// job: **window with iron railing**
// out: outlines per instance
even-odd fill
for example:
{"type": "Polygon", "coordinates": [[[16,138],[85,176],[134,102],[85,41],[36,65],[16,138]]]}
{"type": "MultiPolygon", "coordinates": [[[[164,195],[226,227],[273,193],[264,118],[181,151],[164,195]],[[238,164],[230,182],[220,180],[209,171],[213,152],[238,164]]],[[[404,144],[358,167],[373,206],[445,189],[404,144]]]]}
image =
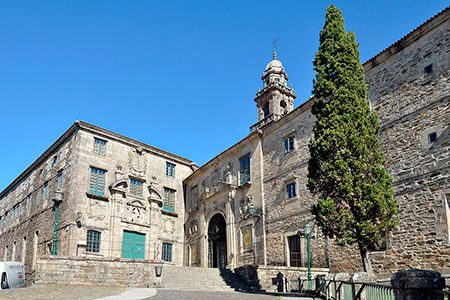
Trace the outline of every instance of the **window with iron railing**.
{"type": "Polygon", "coordinates": [[[88,230],[87,232],[87,236],[86,241],[87,239],[86,251],[89,252],[93,252],[98,253],[100,252],[101,232],[93,230],[88,230]]]}

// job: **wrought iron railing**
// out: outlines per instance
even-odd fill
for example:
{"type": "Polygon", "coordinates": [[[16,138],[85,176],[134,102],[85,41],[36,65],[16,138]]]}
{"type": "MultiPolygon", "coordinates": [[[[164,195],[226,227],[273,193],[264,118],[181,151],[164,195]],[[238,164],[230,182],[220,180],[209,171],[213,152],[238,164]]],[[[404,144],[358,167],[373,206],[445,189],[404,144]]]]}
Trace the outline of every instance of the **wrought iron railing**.
{"type": "Polygon", "coordinates": [[[323,278],[317,278],[317,291],[324,299],[339,300],[395,300],[394,289],[389,286],[378,284],[357,283],[348,281],[326,280],[323,278]]]}
{"type": "MultiPolygon", "coordinates": [[[[329,280],[325,280],[324,277],[320,277],[316,278],[316,293],[325,299],[336,300],[395,300],[395,288],[386,285],[370,283],[362,283],[347,281],[329,280]]],[[[438,291],[418,290],[417,293],[425,292],[429,295],[427,299],[446,300],[450,299],[450,290],[438,291]]]]}

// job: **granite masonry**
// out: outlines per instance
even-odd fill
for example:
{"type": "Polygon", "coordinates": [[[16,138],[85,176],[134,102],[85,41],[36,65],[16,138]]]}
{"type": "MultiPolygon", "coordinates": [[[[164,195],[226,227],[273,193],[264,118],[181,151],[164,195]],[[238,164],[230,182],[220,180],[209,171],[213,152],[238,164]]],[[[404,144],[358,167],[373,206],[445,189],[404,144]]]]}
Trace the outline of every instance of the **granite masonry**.
{"type": "Polygon", "coordinates": [[[0,212],[1,223],[0,231],[1,259],[23,261],[25,265],[27,276],[31,279],[37,263],[48,261],[38,259],[50,254],[54,254],[77,258],[140,259],[151,262],[164,260],[179,265],[183,264],[184,218],[183,179],[193,172],[196,168],[192,161],[82,121],[77,121],[39,158],[0,194],[2,205],[0,212]],[[63,198],[59,207],[57,241],[56,248],[53,244],[56,213],[55,204],[59,194],[63,198]]]}
{"type": "MultiPolygon", "coordinates": [[[[201,267],[233,269],[251,284],[269,290],[275,290],[272,279],[281,271],[289,280],[306,275],[307,253],[306,224],[313,225],[310,245],[313,274],[361,271],[362,265],[356,247],[340,247],[320,233],[310,212],[314,198],[306,188],[309,153],[307,145],[311,138],[315,119],[311,112],[314,97],[294,109],[295,90],[287,85],[288,77],[283,65],[274,52],[273,60],[268,63],[262,75],[263,88],[256,93],[257,122],[250,127],[250,134],[199,168],[189,160],[84,122],[77,122],[36,161],[0,194],[0,260],[23,260],[29,275],[38,266],[40,282],[55,282],[59,264],[73,264],[76,270],[108,270],[120,268],[132,272],[133,266],[145,273],[157,263],[201,267]],[[62,191],[63,199],[59,212],[57,255],[50,255],[53,249],[52,241],[55,222],[55,202],[62,191]],[[92,262],[79,262],[85,258],[92,262]]],[[[365,63],[364,67],[372,109],[379,113],[381,129],[379,135],[387,163],[385,167],[394,180],[393,185],[398,203],[398,226],[386,239],[385,244],[369,255],[373,268],[379,278],[390,278],[393,272],[411,268],[423,268],[450,274],[449,100],[450,96],[450,7],[441,12],[365,63]]],[[[93,279],[69,270],[60,281],[79,278],[81,284],[93,279]]],[[[127,283],[105,275],[102,282],[127,283]]]]}

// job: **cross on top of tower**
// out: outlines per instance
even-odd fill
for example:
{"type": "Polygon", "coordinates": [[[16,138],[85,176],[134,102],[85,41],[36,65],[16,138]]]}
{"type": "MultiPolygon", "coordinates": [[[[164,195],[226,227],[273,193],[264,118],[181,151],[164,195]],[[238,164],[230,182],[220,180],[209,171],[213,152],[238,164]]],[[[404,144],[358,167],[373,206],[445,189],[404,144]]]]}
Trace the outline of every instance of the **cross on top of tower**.
{"type": "Polygon", "coordinates": [[[275,37],[273,42],[272,42],[274,45],[273,59],[275,60],[277,59],[276,54],[277,56],[276,48],[277,50],[277,44],[276,44],[278,40],[278,39],[279,38],[275,37]]]}

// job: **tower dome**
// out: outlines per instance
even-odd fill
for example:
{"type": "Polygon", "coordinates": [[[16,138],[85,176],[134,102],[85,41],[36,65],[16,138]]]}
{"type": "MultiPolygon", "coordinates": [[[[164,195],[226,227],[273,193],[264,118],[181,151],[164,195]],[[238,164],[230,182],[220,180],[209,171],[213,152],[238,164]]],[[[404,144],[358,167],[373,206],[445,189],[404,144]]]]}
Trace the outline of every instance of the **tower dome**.
{"type": "Polygon", "coordinates": [[[287,86],[288,76],[281,61],[277,59],[277,54],[275,50],[273,53],[273,60],[267,64],[262,76],[263,85],[263,89],[259,90],[254,100],[257,104],[258,114],[258,122],[250,128],[253,130],[271,122],[279,119],[294,109],[294,100],[296,97],[294,89],[287,86]]]}
{"type": "Polygon", "coordinates": [[[275,51],[273,54],[273,60],[269,62],[266,66],[265,71],[266,72],[270,70],[279,71],[277,72],[284,71],[284,68],[281,62],[282,61],[277,60],[277,54],[275,51]]]}

